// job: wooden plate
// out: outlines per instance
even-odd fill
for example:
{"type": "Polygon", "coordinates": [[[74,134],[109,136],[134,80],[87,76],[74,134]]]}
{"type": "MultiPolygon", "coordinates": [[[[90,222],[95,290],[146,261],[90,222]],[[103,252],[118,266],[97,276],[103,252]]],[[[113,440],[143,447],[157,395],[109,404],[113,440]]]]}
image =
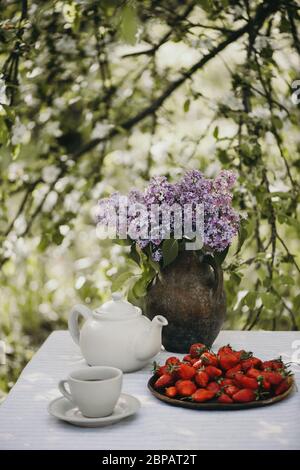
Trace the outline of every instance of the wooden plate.
{"type": "Polygon", "coordinates": [[[294,379],[289,389],[280,395],[262,400],[255,401],[247,403],[237,403],[227,404],[219,403],[216,401],[212,401],[201,403],[197,403],[185,400],[182,400],[174,398],[170,398],[157,391],[153,386],[154,383],[157,378],[156,376],[152,376],[148,382],[148,388],[153,395],[158,399],[170,405],[174,406],[187,408],[199,410],[238,410],[243,409],[254,408],[264,406],[271,405],[280,401],[286,398],[292,391],[294,387],[294,379]]]}

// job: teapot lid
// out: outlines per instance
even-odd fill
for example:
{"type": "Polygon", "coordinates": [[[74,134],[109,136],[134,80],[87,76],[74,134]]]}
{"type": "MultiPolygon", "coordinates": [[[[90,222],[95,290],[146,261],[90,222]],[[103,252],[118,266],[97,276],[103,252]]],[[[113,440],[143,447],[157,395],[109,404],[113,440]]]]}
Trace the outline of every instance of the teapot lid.
{"type": "Polygon", "coordinates": [[[140,315],[141,313],[140,308],[135,306],[129,302],[123,299],[122,293],[118,292],[113,292],[112,295],[112,299],[104,303],[100,308],[95,310],[95,313],[101,315],[101,319],[114,320],[124,320],[131,319],[140,315]]]}

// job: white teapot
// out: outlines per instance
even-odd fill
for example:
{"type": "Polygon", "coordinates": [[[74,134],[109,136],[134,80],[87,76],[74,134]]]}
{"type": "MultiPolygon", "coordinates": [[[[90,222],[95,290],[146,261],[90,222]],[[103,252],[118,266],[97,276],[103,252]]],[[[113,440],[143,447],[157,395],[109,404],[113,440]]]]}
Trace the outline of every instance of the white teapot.
{"type": "Polygon", "coordinates": [[[160,315],[155,316],[152,321],[142,315],[141,309],[122,299],[122,293],[112,293],[112,300],[105,303],[98,309],[92,311],[83,305],[76,305],[71,311],[68,324],[70,333],[75,343],[79,345],[85,359],[89,365],[106,366],[111,366],[119,368],[124,372],[129,372],[141,369],[161,350],[161,339],[162,327],[168,324],[166,318],[160,315]],[[86,320],[83,326],[79,331],[78,319],[81,314],[86,320]]]}

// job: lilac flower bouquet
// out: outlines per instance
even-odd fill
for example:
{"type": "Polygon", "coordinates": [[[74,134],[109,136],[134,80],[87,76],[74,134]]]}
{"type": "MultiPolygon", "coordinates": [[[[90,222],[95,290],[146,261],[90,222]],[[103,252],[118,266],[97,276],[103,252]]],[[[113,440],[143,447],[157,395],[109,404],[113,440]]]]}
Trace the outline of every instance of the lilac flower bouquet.
{"type": "MultiPolygon", "coordinates": [[[[156,204],[161,206],[165,204],[169,206],[176,204],[182,207],[189,204],[202,204],[204,213],[203,249],[212,252],[222,252],[227,249],[238,232],[240,220],[239,214],[232,206],[232,191],[236,178],[234,172],[224,170],[214,179],[206,179],[199,170],[192,170],[185,173],[182,179],[175,183],[168,182],[165,176],[156,177],[152,178],[147,188],[142,192],[136,189],[131,190],[128,195],[128,204],[143,204],[150,214],[151,208],[156,204]]],[[[151,252],[152,260],[160,262],[163,258],[162,244],[164,240],[163,231],[152,239],[149,233],[147,238],[139,237],[131,242],[142,250],[151,252]]],[[[120,193],[115,193],[109,198],[101,199],[98,205],[103,207],[113,206],[118,213],[121,197],[120,193]]],[[[98,224],[111,223],[108,217],[108,213],[104,211],[98,218],[98,224]]],[[[134,217],[128,214],[128,218],[131,223],[134,217]]],[[[140,213],[134,216],[139,217],[140,213]]]]}
{"type": "Polygon", "coordinates": [[[100,199],[98,207],[99,211],[97,221],[100,226],[116,224],[116,218],[123,210],[123,217],[116,225],[116,238],[131,246],[130,255],[142,268],[143,276],[143,289],[161,269],[174,261],[180,251],[184,250],[184,244],[187,240],[194,241],[192,236],[186,237],[183,230],[179,236],[175,229],[176,222],[174,214],[169,218],[170,226],[166,228],[162,222],[163,213],[156,220],[156,226],[152,224],[151,231],[147,227],[152,214],[153,207],[163,208],[168,207],[179,208],[180,224],[184,225],[189,217],[192,234],[196,234],[196,219],[195,206],[202,206],[202,219],[201,248],[197,249],[203,253],[208,253],[220,260],[223,260],[234,238],[238,232],[241,218],[232,205],[232,191],[236,178],[233,172],[226,170],[221,171],[214,179],[207,179],[199,170],[192,170],[186,172],[180,180],[174,183],[170,183],[165,176],[153,177],[143,192],[133,188],[126,198],[128,209],[125,213],[121,206],[125,197],[118,193],[114,193],[108,198],[100,199]],[[132,232],[124,230],[124,224],[128,228],[128,224],[135,227],[134,236],[132,236],[132,232]],[[143,210],[130,211],[131,206],[142,208],[143,210]],[[186,207],[193,208],[190,212],[185,212],[186,207]]]}

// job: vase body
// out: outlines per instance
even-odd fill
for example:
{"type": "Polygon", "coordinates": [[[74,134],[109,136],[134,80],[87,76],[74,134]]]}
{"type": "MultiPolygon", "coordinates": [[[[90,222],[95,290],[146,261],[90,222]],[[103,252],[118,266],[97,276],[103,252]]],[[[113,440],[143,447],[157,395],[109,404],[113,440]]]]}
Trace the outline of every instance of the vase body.
{"type": "Polygon", "coordinates": [[[195,251],[185,251],[180,253],[174,262],[162,270],[161,280],[157,277],[148,290],[145,300],[145,313],[151,319],[157,314],[166,316],[169,323],[164,329],[162,341],[166,351],[181,353],[188,353],[191,344],[200,342],[210,347],[220,331],[226,315],[226,300],[223,285],[223,276],[221,268],[214,261],[212,257],[208,256],[200,257],[195,251]]]}

